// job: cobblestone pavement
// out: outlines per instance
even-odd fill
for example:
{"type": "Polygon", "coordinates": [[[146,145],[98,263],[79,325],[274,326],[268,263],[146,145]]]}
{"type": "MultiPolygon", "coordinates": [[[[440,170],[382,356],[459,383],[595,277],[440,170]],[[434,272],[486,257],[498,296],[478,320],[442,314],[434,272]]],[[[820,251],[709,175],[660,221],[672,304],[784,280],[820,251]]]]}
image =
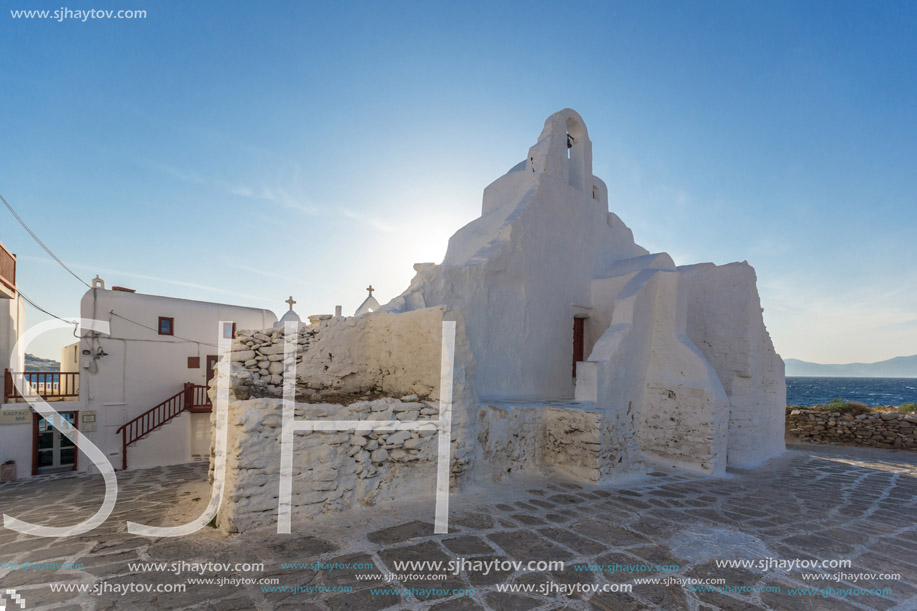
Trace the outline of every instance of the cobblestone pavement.
{"type": "MultiPolygon", "coordinates": [[[[439,611],[486,609],[688,609],[692,610],[807,609],[917,609],[917,498],[917,454],[903,452],[820,446],[796,446],[761,470],[731,471],[726,478],[710,478],[675,472],[656,472],[641,481],[613,487],[583,486],[555,479],[515,479],[492,488],[453,496],[450,534],[433,536],[431,500],[382,509],[370,508],[297,526],[293,536],[266,532],[224,536],[211,527],[184,538],[148,539],[127,534],[124,520],[161,525],[178,525],[201,513],[207,501],[206,465],[196,464],[121,473],[118,505],[106,524],[86,535],[64,539],[34,538],[0,528],[0,590],[15,589],[28,609],[306,609],[357,610],[430,608],[439,611]],[[397,573],[396,560],[445,561],[472,560],[565,561],[564,570],[479,570],[469,565],[459,572],[420,570],[423,579],[386,582],[385,573],[397,573]],[[815,569],[779,566],[777,561],[851,559],[850,567],[815,569]],[[134,588],[185,584],[186,592],[117,592],[132,583],[134,588]],[[98,586],[102,594],[53,591],[51,584],[98,586]],[[724,578],[726,585],[690,588],[675,581],[724,578]],[[264,563],[264,567],[233,566],[223,571],[191,564],[206,563],[264,563]],[[276,580],[278,585],[230,585],[228,579],[276,580]],[[80,563],[75,569],[28,567],[27,563],[80,563]],[[755,566],[719,568],[716,560],[748,560],[755,566]],[[165,562],[159,571],[130,565],[135,562],[165,562]],[[323,567],[284,568],[281,563],[324,563],[323,567]],[[623,585],[633,585],[631,592],[602,591],[623,585]],[[497,591],[508,584],[531,591],[497,591]],[[633,583],[644,578],[659,578],[660,584],[633,583]],[[874,576],[899,573],[898,581],[874,576]],[[557,592],[560,587],[579,589],[571,594],[557,592]],[[329,568],[334,563],[365,568],[329,568]],[[188,582],[201,577],[211,583],[188,582]]],[[[62,526],[85,518],[98,508],[103,490],[101,477],[59,477],[0,486],[0,512],[25,520],[62,526]]]]}

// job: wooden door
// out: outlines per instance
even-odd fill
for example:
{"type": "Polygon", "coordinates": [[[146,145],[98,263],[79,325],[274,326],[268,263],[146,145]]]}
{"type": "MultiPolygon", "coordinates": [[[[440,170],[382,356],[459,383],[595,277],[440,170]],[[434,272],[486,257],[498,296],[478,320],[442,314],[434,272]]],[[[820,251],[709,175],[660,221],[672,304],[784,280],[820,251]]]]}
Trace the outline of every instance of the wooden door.
{"type": "Polygon", "coordinates": [[[572,375],[574,379],[576,376],[576,363],[584,360],[584,326],[585,318],[579,317],[574,317],[573,338],[573,366],[572,375]]]}
{"type": "Polygon", "coordinates": [[[218,361],[218,355],[207,355],[206,360],[206,379],[205,383],[208,387],[210,382],[214,375],[214,366],[218,361]]]}

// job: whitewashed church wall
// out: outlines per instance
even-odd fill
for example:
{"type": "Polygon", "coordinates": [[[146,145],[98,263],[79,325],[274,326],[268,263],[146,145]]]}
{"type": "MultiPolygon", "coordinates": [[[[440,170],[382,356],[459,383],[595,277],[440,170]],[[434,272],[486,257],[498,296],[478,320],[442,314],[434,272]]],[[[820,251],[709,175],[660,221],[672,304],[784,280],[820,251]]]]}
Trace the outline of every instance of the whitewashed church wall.
{"type": "Polygon", "coordinates": [[[783,361],[776,353],[764,324],[754,269],[745,262],[718,266],[709,263],[680,267],[687,307],[687,333],[716,370],[730,400],[728,457],[730,466],[753,467],[786,450],[784,440],[786,393],[783,361]]]}

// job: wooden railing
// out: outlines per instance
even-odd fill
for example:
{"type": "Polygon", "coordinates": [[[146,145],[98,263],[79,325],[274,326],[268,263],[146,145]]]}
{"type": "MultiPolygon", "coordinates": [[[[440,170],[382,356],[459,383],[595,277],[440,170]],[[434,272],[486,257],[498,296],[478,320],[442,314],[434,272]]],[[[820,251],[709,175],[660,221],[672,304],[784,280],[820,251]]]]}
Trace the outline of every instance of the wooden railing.
{"type": "Polygon", "coordinates": [[[15,372],[4,369],[4,403],[19,399],[40,398],[47,400],[79,399],[79,372],[15,372]],[[24,382],[28,382],[31,386],[32,393],[24,397],[18,391],[14,381],[25,387],[24,382]]]}
{"type": "Polygon", "coordinates": [[[122,434],[122,469],[127,469],[127,447],[187,410],[193,412],[206,412],[211,410],[211,405],[207,392],[207,386],[185,383],[182,390],[171,397],[118,428],[116,432],[122,434]]]}
{"type": "Polygon", "coordinates": [[[212,406],[208,392],[208,387],[201,385],[193,385],[192,389],[191,406],[187,409],[192,412],[201,413],[209,412],[212,410],[212,406]]]}
{"type": "Polygon", "coordinates": [[[16,256],[9,251],[0,242],[0,284],[5,285],[10,291],[16,291],[16,256]]]}

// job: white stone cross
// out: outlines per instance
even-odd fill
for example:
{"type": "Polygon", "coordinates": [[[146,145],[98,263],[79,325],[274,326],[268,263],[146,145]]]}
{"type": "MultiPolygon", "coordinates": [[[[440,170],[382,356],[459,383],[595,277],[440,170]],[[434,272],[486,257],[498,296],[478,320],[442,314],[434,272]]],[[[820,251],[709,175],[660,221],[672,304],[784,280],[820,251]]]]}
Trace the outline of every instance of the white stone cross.
{"type": "Polygon", "coordinates": [[[285,303],[289,304],[289,307],[292,312],[293,308],[293,305],[297,303],[291,296],[286,301],[285,299],[285,303]]]}

